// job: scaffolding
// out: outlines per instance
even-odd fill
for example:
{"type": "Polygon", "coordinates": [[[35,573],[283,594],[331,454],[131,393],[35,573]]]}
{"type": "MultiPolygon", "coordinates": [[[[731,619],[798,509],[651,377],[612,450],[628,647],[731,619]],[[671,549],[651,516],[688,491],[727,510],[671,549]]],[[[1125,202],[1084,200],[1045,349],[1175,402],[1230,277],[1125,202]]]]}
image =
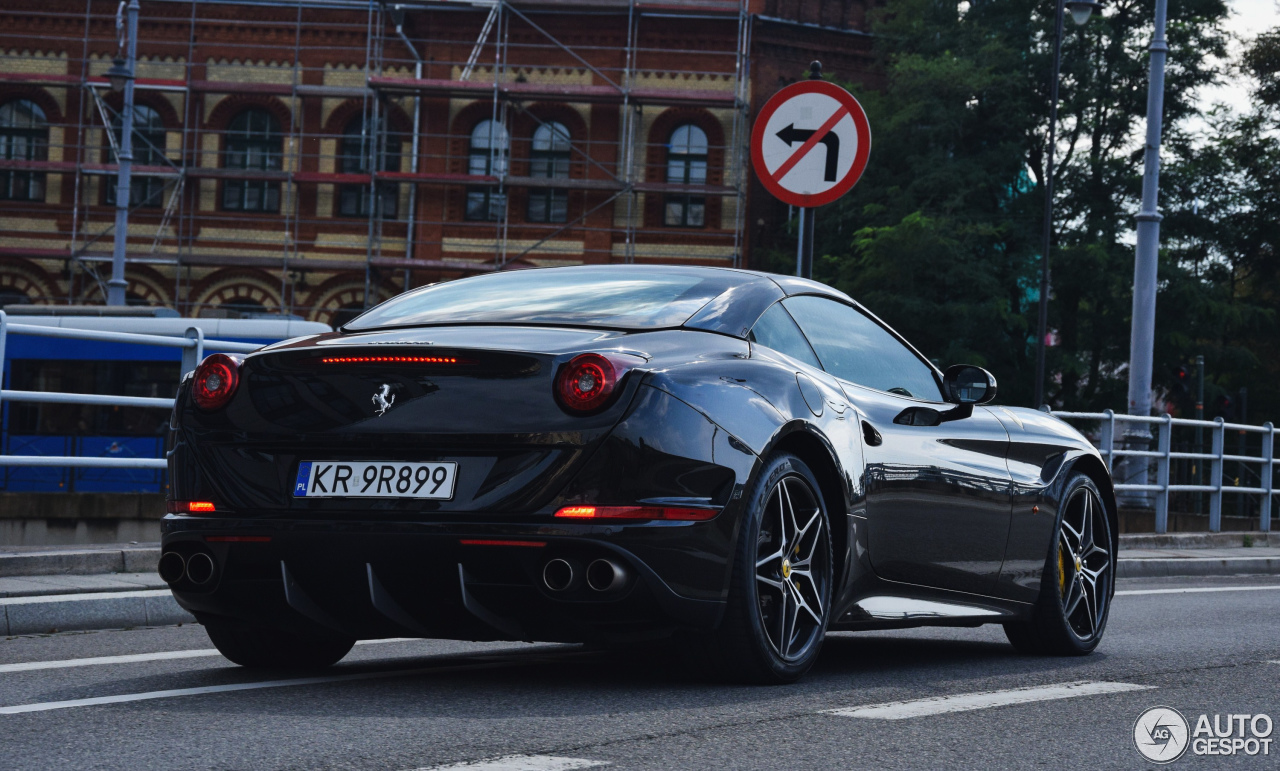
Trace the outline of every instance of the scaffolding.
{"type": "MultiPolygon", "coordinates": [[[[743,264],[751,36],[748,0],[610,0],[359,2],[349,0],[239,1],[145,0],[140,21],[137,103],[147,105],[162,129],[135,121],[135,178],[145,191],[132,197],[127,264],[155,270],[173,282],[172,304],[188,315],[202,315],[220,302],[189,295],[193,283],[222,267],[278,271],[278,298],[264,308],[316,318],[321,311],[308,277],[363,276],[363,306],[419,283],[518,267],[577,262],[690,261],[738,267],[743,264]],[[276,137],[268,127],[231,163],[227,114],[235,107],[267,109],[276,104],[276,137]],[[705,144],[692,148],[674,182],[668,135],[654,132],[669,109],[700,125],[705,144]],[[544,127],[561,155],[535,168],[536,132],[544,127]],[[532,196],[560,205],[561,217],[512,210],[532,196]],[[477,146],[471,127],[486,121],[488,141],[477,146]]],[[[0,256],[66,261],[68,303],[101,301],[114,232],[106,188],[114,185],[117,101],[104,76],[117,47],[114,1],[54,0],[52,6],[0,9],[0,17],[41,17],[41,33],[16,40],[0,32],[0,102],[37,91],[61,95],[62,125],[52,125],[44,158],[0,158],[0,174],[43,174],[49,188],[70,176],[71,205],[25,202],[22,217],[70,216],[46,249],[24,232],[0,246],[0,256]]]]}

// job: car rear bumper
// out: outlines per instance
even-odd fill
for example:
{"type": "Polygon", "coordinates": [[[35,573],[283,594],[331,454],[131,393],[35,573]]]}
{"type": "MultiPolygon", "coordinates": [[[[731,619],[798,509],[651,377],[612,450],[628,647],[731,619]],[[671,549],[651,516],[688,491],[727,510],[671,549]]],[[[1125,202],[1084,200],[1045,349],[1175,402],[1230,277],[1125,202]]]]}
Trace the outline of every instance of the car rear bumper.
{"type": "Polygon", "coordinates": [[[730,522],[723,513],[713,521],[590,525],[547,523],[409,522],[167,516],[162,525],[162,553],[177,552],[186,560],[198,553],[212,558],[211,578],[198,584],[185,575],[171,584],[179,604],[200,618],[221,617],[297,630],[332,630],[360,639],[407,636],[473,640],[506,639],[576,642],[646,638],[680,628],[712,628],[719,624],[727,589],[730,522]],[[609,590],[592,589],[585,580],[586,567],[603,558],[622,569],[626,579],[609,590]],[[546,564],[562,558],[575,569],[570,588],[553,592],[542,579],[546,564]]]}

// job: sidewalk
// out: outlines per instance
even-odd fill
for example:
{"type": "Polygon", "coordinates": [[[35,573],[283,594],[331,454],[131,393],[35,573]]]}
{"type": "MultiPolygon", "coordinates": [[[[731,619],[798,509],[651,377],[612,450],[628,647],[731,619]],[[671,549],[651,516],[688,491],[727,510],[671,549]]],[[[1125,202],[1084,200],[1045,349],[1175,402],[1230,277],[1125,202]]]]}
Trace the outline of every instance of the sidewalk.
{"type": "MultiPolygon", "coordinates": [[[[59,547],[0,547],[0,636],[84,630],[193,623],[195,618],[177,605],[167,587],[154,571],[161,552],[155,543],[59,547]]],[[[1181,533],[1164,535],[1136,534],[1122,536],[1116,575],[1120,578],[1183,576],[1280,575],[1280,537],[1269,539],[1265,533],[1248,533],[1252,546],[1246,547],[1243,533],[1181,533]]]]}

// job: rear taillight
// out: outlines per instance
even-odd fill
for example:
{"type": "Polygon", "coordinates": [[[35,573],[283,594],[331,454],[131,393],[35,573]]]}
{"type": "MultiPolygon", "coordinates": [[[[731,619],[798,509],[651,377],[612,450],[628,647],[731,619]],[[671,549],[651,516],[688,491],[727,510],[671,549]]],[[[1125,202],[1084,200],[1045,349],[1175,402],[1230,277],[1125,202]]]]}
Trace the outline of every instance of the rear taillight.
{"type": "Polygon", "coordinates": [[[241,359],[220,353],[208,356],[195,370],[192,385],[192,398],[198,408],[208,411],[219,409],[229,402],[237,389],[239,380],[239,370],[241,359]]]}
{"type": "Polygon", "coordinates": [[[623,377],[628,370],[643,360],[638,357],[615,355],[607,356],[595,353],[585,353],[577,356],[562,366],[555,379],[555,390],[558,401],[566,411],[576,414],[588,414],[602,409],[611,401],[623,377]]]}
{"type": "Polygon", "coordinates": [[[203,501],[170,501],[166,504],[168,513],[179,514],[191,514],[212,513],[216,513],[216,506],[213,502],[203,501]]]}
{"type": "Polygon", "coordinates": [[[719,512],[719,508],[697,508],[646,506],[604,506],[581,505],[560,508],[554,515],[558,518],[585,519],[645,520],[704,521],[714,518],[719,512]]]}

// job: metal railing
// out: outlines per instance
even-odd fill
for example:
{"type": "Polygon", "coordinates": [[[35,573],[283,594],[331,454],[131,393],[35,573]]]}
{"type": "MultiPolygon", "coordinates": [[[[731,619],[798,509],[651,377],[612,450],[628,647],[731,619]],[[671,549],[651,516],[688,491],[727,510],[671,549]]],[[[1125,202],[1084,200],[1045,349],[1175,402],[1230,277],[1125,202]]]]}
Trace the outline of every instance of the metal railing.
{"type": "MultiPolygon", "coordinates": [[[[11,323],[4,312],[0,310],[0,387],[3,377],[7,339],[10,334],[178,348],[182,349],[180,379],[195,368],[203,358],[206,348],[229,352],[249,352],[262,348],[260,344],[205,339],[201,329],[193,326],[187,329],[184,336],[101,331],[30,324],[11,323]]],[[[175,399],[130,396],[13,390],[0,388],[0,411],[5,401],[167,409],[173,409],[175,399]]],[[[168,462],[163,458],[122,458],[75,456],[0,455],[0,466],[151,469],[165,470],[168,462]]]]}
{"type": "Polygon", "coordinates": [[[1270,531],[1274,480],[1276,428],[1269,422],[1260,426],[1224,422],[1221,418],[1211,421],[1176,418],[1131,416],[1107,410],[1101,413],[1051,412],[1054,416],[1067,420],[1097,421],[1099,425],[1098,448],[1114,475],[1116,458],[1142,458],[1155,465],[1156,484],[1126,482],[1122,477],[1115,485],[1116,493],[1135,492],[1154,493],[1155,532],[1167,533],[1171,492],[1207,494],[1209,505],[1209,531],[1220,532],[1222,525],[1224,497],[1229,494],[1259,495],[1259,530],[1270,531]],[[1210,432],[1210,450],[1205,452],[1201,441],[1196,442],[1194,451],[1175,451],[1172,439],[1175,428],[1195,428],[1210,432]],[[1171,472],[1176,461],[1187,461],[1197,464],[1198,483],[1172,483],[1171,472]],[[1258,455],[1227,452],[1227,432],[1237,432],[1242,450],[1249,435],[1258,435],[1258,455]],[[1239,484],[1245,473],[1238,474],[1234,484],[1224,484],[1225,470],[1229,462],[1250,471],[1249,476],[1257,479],[1257,484],[1239,484]],[[1135,449],[1132,444],[1149,446],[1153,441],[1157,449],[1135,449]],[[1204,483],[1203,470],[1208,467],[1208,484],[1204,483]],[[1117,424],[1129,429],[1117,435],[1117,424]],[[1154,429],[1155,437],[1147,438],[1149,429],[1154,429]]]}

